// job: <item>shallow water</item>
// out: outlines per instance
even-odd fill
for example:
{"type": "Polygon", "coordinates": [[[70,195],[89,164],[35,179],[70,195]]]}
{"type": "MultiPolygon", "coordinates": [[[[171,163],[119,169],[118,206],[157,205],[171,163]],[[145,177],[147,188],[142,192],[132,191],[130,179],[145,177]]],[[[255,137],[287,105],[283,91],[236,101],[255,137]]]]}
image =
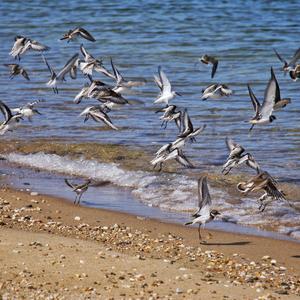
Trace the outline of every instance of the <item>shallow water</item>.
{"type": "MultiPolygon", "coordinates": [[[[136,215],[139,218],[152,218],[174,223],[185,224],[190,217],[190,213],[178,211],[172,211],[155,206],[150,203],[146,205],[138,200],[137,196],[132,193],[132,189],[118,186],[111,183],[98,186],[91,186],[83,196],[81,200],[80,205],[91,207],[118,211],[136,215]]],[[[74,201],[74,193],[64,185],[64,178],[68,177],[71,182],[83,182],[79,177],[57,173],[51,173],[37,169],[28,168],[2,160],[0,162],[2,182],[18,189],[29,192],[33,191],[38,193],[52,196],[61,197],[69,201],[74,201]]],[[[292,235],[293,228],[284,232],[280,233],[259,229],[221,220],[217,220],[206,225],[206,229],[212,229],[233,232],[243,234],[261,236],[278,239],[296,241],[300,242],[300,240],[292,235]]]]}
{"type": "MultiPolygon", "coordinates": [[[[154,153],[161,145],[176,138],[176,127],[172,124],[165,130],[161,129],[158,117],[154,112],[159,106],[152,104],[158,92],[152,78],[161,64],[176,90],[183,95],[172,102],[181,108],[187,107],[195,127],[206,123],[207,127],[196,143],[188,146],[187,155],[203,171],[218,172],[226,157],[225,136],[231,136],[253,154],[262,167],[281,180],[300,184],[300,163],[299,82],[293,82],[280,71],[281,64],[274,54],[272,48],[276,48],[285,58],[290,58],[299,46],[298,39],[300,32],[297,18],[292,17],[300,8],[300,2],[266,2],[250,1],[218,2],[190,1],[186,3],[177,0],[164,2],[160,4],[155,1],[140,1],[136,3],[129,1],[111,2],[79,1],[75,0],[67,4],[59,1],[33,1],[20,3],[8,1],[0,2],[1,29],[0,58],[0,96],[11,108],[39,98],[47,100],[37,106],[43,115],[35,117],[33,123],[24,120],[19,129],[0,138],[4,140],[53,137],[66,142],[94,142],[133,145],[154,153]],[[52,47],[45,55],[55,70],[59,70],[72,55],[79,50],[80,42],[96,57],[102,57],[105,66],[109,68],[109,56],[113,59],[126,78],[144,77],[148,84],[138,89],[138,95],[127,96],[135,103],[111,112],[111,118],[120,131],[99,130],[99,125],[89,121],[85,125],[78,115],[86,105],[95,104],[95,100],[84,100],[78,105],[71,102],[87,80],[81,75],[74,81],[69,79],[61,86],[59,94],[55,95],[45,84],[49,79],[49,74],[39,54],[27,53],[19,62],[28,70],[31,81],[27,82],[22,78],[8,79],[8,70],[1,64],[15,61],[8,55],[15,35],[25,35],[52,47]],[[269,78],[272,65],[280,85],[282,97],[291,97],[293,102],[282,111],[274,113],[277,118],[271,125],[255,128],[249,135],[247,120],[252,117],[253,113],[246,85],[249,82],[260,101],[269,78]],[[234,91],[234,95],[224,99],[200,101],[201,89],[213,82],[227,83],[234,91]],[[63,33],[77,26],[82,26],[92,33],[97,41],[93,43],[83,40],[67,43],[59,40],[63,33]],[[195,63],[204,52],[219,57],[219,66],[214,80],[210,79],[211,67],[195,63]]],[[[148,175],[150,185],[134,186],[134,195],[144,203],[156,205],[162,209],[189,210],[193,205],[193,200],[189,200],[189,189],[195,189],[195,182],[185,176],[187,171],[182,170],[182,177],[176,179],[177,175],[162,174],[148,175]],[[176,190],[179,180],[183,190],[176,190]],[[172,185],[167,185],[172,180],[172,185]]],[[[243,199],[239,206],[232,207],[220,202],[226,197],[219,190],[220,201],[216,204],[229,211],[244,224],[259,224],[267,220],[274,223],[279,213],[285,230],[291,220],[294,227],[299,225],[299,216],[285,207],[268,211],[268,218],[258,215],[256,203],[251,199],[243,199]]],[[[143,172],[136,175],[127,175],[140,183],[143,172]]],[[[70,163],[67,158],[58,158],[64,167],[70,163]]],[[[112,84],[107,78],[97,75],[99,79],[112,84]]],[[[35,164],[36,157],[32,157],[31,164],[35,164]]],[[[115,185],[124,186],[120,182],[115,185]]]]}

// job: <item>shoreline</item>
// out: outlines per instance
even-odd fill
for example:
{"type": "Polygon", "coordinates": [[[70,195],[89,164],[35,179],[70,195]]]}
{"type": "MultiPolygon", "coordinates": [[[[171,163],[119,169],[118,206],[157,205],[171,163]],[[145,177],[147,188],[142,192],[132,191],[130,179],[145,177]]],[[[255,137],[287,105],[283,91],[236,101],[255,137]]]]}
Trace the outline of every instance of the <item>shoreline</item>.
{"type": "MultiPolygon", "coordinates": [[[[158,219],[168,220],[168,213],[173,221],[178,222],[183,222],[184,213],[187,213],[192,209],[179,211],[161,207],[162,202],[158,202],[158,205],[154,204],[145,197],[142,199],[138,199],[140,195],[136,195],[132,192],[139,189],[135,186],[130,186],[131,182],[122,182],[122,172],[130,171],[127,175],[141,170],[148,172],[147,175],[150,180],[152,175],[158,178],[158,174],[145,169],[143,163],[146,154],[136,149],[133,150],[129,159],[124,154],[126,147],[115,145],[99,144],[96,148],[95,144],[69,144],[67,145],[55,142],[50,144],[39,141],[24,143],[22,142],[14,144],[13,142],[0,148],[5,153],[10,152],[15,146],[18,153],[37,155],[37,153],[54,154],[58,154],[60,159],[65,159],[69,162],[81,161],[85,152],[84,159],[85,163],[90,163],[92,159],[100,163],[111,163],[117,159],[118,163],[116,164],[119,178],[115,181],[114,175],[98,179],[110,184],[112,190],[115,185],[117,190],[123,191],[128,194],[128,183],[131,190],[131,195],[127,196],[126,201],[131,209],[123,209],[122,204],[113,203],[113,207],[119,205],[117,210],[137,214],[145,208],[149,212],[150,218],[154,215],[158,214],[158,219]],[[103,147],[101,155],[95,154],[103,147]],[[151,211],[152,207],[160,212],[151,211]],[[136,204],[137,208],[133,207],[132,203],[136,204]]],[[[225,209],[224,220],[213,224],[208,224],[208,227],[216,228],[225,227],[224,231],[239,231],[245,234],[261,235],[264,236],[269,235],[279,239],[298,240],[299,234],[300,233],[297,219],[292,220],[295,223],[290,223],[287,218],[288,212],[283,210],[283,223],[278,222],[276,215],[281,214],[280,210],[276,211],[277,207],[273,206],[271,215],[265,214],[266,218],[273,217],[272,220],[261,223],[261,220],[254,207],[248,211],[245,215],[256,213],[256,223],[252,223],[250,219],[243,224],[243,220],[235,219],[243,217],[235,214],[231,217],[230,212],[225,204],[225,209]]],[[[198,169],[196,173],[189,173],[185,174],[186,178],[193,179],[198,176],[203,175],[208,176],[211,186],[219,192],[224,192],[227,196],[221,195],[227,204],[226,198],[232,200],[228,201],[234,210],[236,204],[243,208],[242,204],[244,200],[235,188],[235,184],[245,176],[245,174],[231,175],[225,177],[215,173],[202,172],[198,169]]],[[[31,164],[22,160],[18,162],[8,160],[5,168],[14,170],[15,169],[24,168],[25,173],[31,172],[32,176],[37,176],[42,173],[50,175],[53,170],[53,177],[60,177],[69,176],[90,178],[86,172],[80,173],[82,168],[87,166],[83,164],[79,169],[76,164],[75,169],[70,171],[70,165],[68,165],[68,172],[64,172],[63,168],[55,169],[47,169],[47,166],[32,165],[32,157],[31,164]]],[[[300,193],[300,189],[293,185],[285,183],[280,183],[280,187],[290,191],[290,197],[294,200],[294,204],[298,206],[300,193]]],[[[48,194],[55,197],[69,198],[65,194],[57,193],[43,189],[44,184],[43,179],[33,185],[33,189],[38,191],[42,194],[48,194]]],[[[178,173],[175,169],[165,173],[164,176],[173,176],[178,173]]],[[[101,207],[103,203],[89,202],[88,206],[101,207]]],[[[55,191],[57,183],[62,188],[62,184],[57,182],[52,187],[55,191]]],[[[102,194],[102,190],[96,190],[92,196],[96,197],[95,192],[102,194]]],[[[17,188],[22,188],[21,179],[20,183],[16,184],[17,188]]],[[[99,173],[98,169],[98,174],[106,172],[106,167],[99,173]]],[[[253,205],[254,197],[248,204],[253,205]]],[[[87,169],[95,167],[92,163],[87,169]]],[[[110,209],[108,201],[105,206],[110,209]]],[[[139,186],[144,188],[144,183],[139,186]]],[[[191,197],[197,197],[195,193],[191,197]]],[[[147,193],[146,188],[143,193],[147,193]]],[[[156,194],[154,198],[160,196],[156,194]]],[[[222,205],[221,201],[217,205],[222,205]]],[[[35,160],[41,160],[40,157],[35,160]]],[[[166,184],[162,183],[162,187],[166,184]]],[[[297,207],[296,214],[299,209],[297,207]]]]}
{"type": "MultiPolygon", "coordinates": [[[[266,299],[297,299],[300,294],[300,283],[299,244],[294,242],[208,230],[213,235],[207,244],[199,245],[197,229],[176,224],[136,216],[125,213],[77,206],[58,198],[21,192],[10,188],[1,188],[0,193],[0,221],[1,235],[0,239],[1,261],[5,270],[1,275],[0,294],[14,295],[10,279],[13,273],[18,279],[19,277],[14,269],[23,268],[22,261],[33,275],[31,277],[41,284],[40,289],[47,295],[47,288],[52,294],[56,290],[60,296],[76,296],[84,287],[86,295],[102,296],[113,295],[118,298],[139,297],[136,293],[143,292],[142,298],[151,293],[168,297],[196,299],[203,295],[220,300],[220,295],[241,299],[243,296],[252,299],[272,294],[275,298],[261,298],[266,299]],[[126,264],[132,264],[143,273],[132,275],[119,275],[119,278],[133,277],[128,283],[136,287],[129,291],[123,284],[124,279],[115,278],[110,282],[114,274],[100,280],[100,286],[94,283],[100,275],[86,270],[87,277],[75,271],[85,267],[85,263],[75,262],[71,263],[77,256],[76,252],[69,256],[58,246],[65,243],[71,247],[80,244],[78,252],[83,256],[83,261],[96,259],[97,263],[105,257],[107,270],[115,274],[125,272],[126,264]],[[58,261],[52,264],[61,271],[57,274],[51,273],[51,279],[46,286],[41,272],[35,269],[33,259],[32,264],[20,255],[33,249],[39,249],[36,259],[40,259],[40,255],[47,257],[54,252],[58,261]],[[164,271],[166,267],[171,268],[174,273],[174,281],[167,280],[168,276],[164,271]],[[55,289],[55,281],[68,275],[73,280],[61,281],[55,289]],[[149,262],[156,271],[155,278],[148,274],[149,262]],[[82,254],[81,250],[88,248],[93,252],[82,254]],[[104,281],[111,289],[103,291],[104,281]],[[164,283],[152,285],[157,278],[164,283]],[[64,256],[70,259],[70,267],[65,261],[64,256]],[[43,241],[39,247],[39,240],[48,241],[49,247],[43,241]],[[115,271],[111,271],[111,264],[115,267],[115,271]],[[101,248],[102,255],[96,250],[101,248]],[[28,239],[35,239],[28,244],[28,239]],[[127,259],[121,263],[125,255],[127,259]],[[200,287],[195,284],[201,282],[200,287]]],[[[35,283],[29,279],[31,287],[18,290],[19,295],[36,295],[35,283]]],[[[203,235],[207,237],[207,230],[203,230],[203,235]]],[[[14,287],[19,286],[14,279],[14,287]]],[[[46,269],[45,274],[52,271],[46,269]]]]}

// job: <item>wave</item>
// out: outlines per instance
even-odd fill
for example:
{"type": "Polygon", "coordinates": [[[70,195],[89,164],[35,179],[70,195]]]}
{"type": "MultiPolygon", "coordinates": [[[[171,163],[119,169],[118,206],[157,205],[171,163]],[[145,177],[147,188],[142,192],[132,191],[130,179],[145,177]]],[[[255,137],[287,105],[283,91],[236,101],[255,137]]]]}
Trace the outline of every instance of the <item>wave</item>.
{"type": "MultiPolygon", "coordinates": [[[[10,162],[52,172],[74,175],[80,177],[90,178],[96,181],[108,181],[117,186],[131,189],[134,196],[146,205],[158,207],[163,210],[181,212],[194,211],[197,205],[197,183],[195,179],[186,175],[182,175],[174,173],[155,173],[141,170],[133,171],[124,169],[119,165],[115,163],[104,163],[94,160],[88,160],[83,157],[75,159],[67,156],[62,156],[55,154],[47,154],[41,152],[33,154],[27,154],[13,153],[2,155],[10,162]]],[[[214,187],[209,187],[213,201],[213,205],[222,212],[223,220],[230,222],[246,225],[267,228],[271,227],[278,231],[300,239],[300,214],[296,209],[289,207],[287,203],[275,201],[268,206],[266,210],[262,213],[258,211],[258,205],[254,198],[247,197],[243,198],[237,203],[231,203],[231,195],[225,191],[214,187]]]]}

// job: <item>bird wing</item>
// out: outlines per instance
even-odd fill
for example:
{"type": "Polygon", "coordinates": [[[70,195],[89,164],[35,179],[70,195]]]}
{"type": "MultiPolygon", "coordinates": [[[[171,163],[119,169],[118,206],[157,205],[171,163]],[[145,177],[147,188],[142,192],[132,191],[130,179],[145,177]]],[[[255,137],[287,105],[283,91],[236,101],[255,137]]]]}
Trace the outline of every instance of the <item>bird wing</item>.
{"type": "Polygon", "coordinates": [[[4,116],[5,120],[6,123],[12,116],[11,110],[9,108],[6,104],[1,101],[0,102],[0,110],[4,116]]]}
{"type": "Polygon", "coordinates": [[[102,111],[103,110],[97,109],[99,110],[93,111],[91,113],[91,117],[97,122],[103,121],[101,122],[103,122],[110,127],[115,130],[117,130],[119,129],[115,126],[113,124],[111,120],[107,114],[102,111]]]}
{"type": "Polygon", "coordinates": [[[83,46],[83,44],[81,44],[80,49],[81,52],[84,57],[84,58],[86,62],[88,55],[89,57],[89,54],[83,46]]]}
{"type": "Polygon", "coordinates": [[[176,160],[177,162],[186,167],[190,168],[194,168],[194,166],[187,158],[183,153],[183,152],[177,149],[176,149],[178,153],[177,152],[176,160]]]}
{"type": "Polygon", "coordinates": [[[162,93],[171,93],[171,84],[165,73],[161,70],[161,65],[160,67],[159,65],[158,70],[160,81],[162,85],[162,93]]]}
{"type": "Polygon", "coordinates": [[[273,111],[275,103],[276,93],[276,77],[275,79],[272,75],[271,77],[266,88],[264,96],[264,100],[261,107],[260,113],[262,117],[263,118],[270,117],[273,111]]]}
{"type": "Polygon", "coordinates": [[[189,134],[189,138],[192,138],[198,135],[206,128],[206,124],[205,124],[200,127],[194,130],[189,134]]]}
{"type": "Polygon", "coordinates": [[[299,50],[298,48],[294,54],[293,58],[291,60],[288,64],[288,66],[294,66],[299,59],[300,57],[300,47],[299,50]]]}
{"type": "Polygon", "coordinates": [[[45,63],[47,67],[51,74],[51,78],[53,75],[56,75],[53,69],[49,64],[47,60],[44,56],[43,54],[42,56],[43,60],[45,63]]]}
{"type": "Polygon", "coordinates": [[[163,86],[161,80],[160,82],[160,77],[159,77],[155,75],[154,76],[154,80],[157,85],[162,92],[162,90],[163,86]]]}
{"type": "Polygon", "coordinates": [[[161,147],[156,153],[157,156],[161,155],[162,153],[168,151],[172,145],[171,144],[171,143],[167,144],[166,144],[162,146],[161,147]]]}
{"type": "Polygon", "coordinates": [[[31,48],[32,49],[36,51],[47,51],[51,48],[49,47],[44,45],[34,40],[30,40],[30,38],[27,43],[28,43],[25,47],[29,49],[31,48]]]}
{"type": "Polygon", "coordinates": [[[208,177],[204,176],[198,179],[198,204],[200,209],[207,205],[211,205],[212,203],[210,194],[208,189],[207,178],[208,177]]]}
{"type": "Polygon", "coordinates": [[[216,72],[218,65],[218,60],[214,60],[212,69],[211,78],[213,78],[216,72]]]}
{"type": "Polygon", "coordinates": [[[73,66],[70,70],[70,76],[72,79],[76,79],[77,77],[77,67],[78,66],[74,65],[73,66]]]}
{"type": "Polygon", "coordinates": [[[228,96],[232,94],[232,91],[227,85],[223,84],[219,86],[221,87],[220,88],[222,95],[228,96]]]}
{"type": "Polygon", "coordinates": [[[185,109],[183,115],[183,122],[182,120],[183,127],[182,132],[177,136],[180,137],[184,137],[193,132],[193,126],[190,118],[188,114],[187,109],[185,109]]]}
{"type": "Polygon", "coordinates": [[[69,73],[74,66],[78,58],[79,54],[77,52],[72,58],[68,60],[68,61],[59,73],[58,72],[57,78],[58,80],[62,81],[66,78],[64,78],[67,73],[69,73]]]}
{"type": "Polygon", "coordinates": [[[218,84],[210,84],[210,85],[206,87],[206,88],[202,90],[203,95],[210,93],[215,92],[216,88],[217,90],[218,84]]]}
{"type": "Polygon", "coordinates": [[[19,65],[18,64],[2,64],[5,66],[9,68],[10,68],[11,72],[15,67],[19,67],[19,65]]]}
{"type": "Polygon", "coordinates": [[[94,68],[95,71],[98,72],[102,73],[103,74],[108,77],[113,79],[116,80],[115,76],[111,73],[103,66],[99,64],[97,64],[94,68]]]}
{"type": "Polygon", "coordinates": [[[226,143],[226,145],[229,151],[230,152],[236,148],[238,146],[240,146],[238,144],[233,141],[233,139],[226,137],[225,141],[226,143]]]}
{"type": "Polygon", "coordinates": [[[180,133],[181,129],[181,123],[182,113],[183,112],[179,111],[179,117],[175,118],[175,123],[180,133]]]}
{"type": "Polygon", "coordinates": [[[76,190],[76,186],[71,183],[66,179],[64,179],[65,183],[71,188],[74,190],[75,188],[76,190]]]}
{"type": "Polygon", "coordinates": [[[84,38],[90,41],[94,42],[96,41],[92,35],[86,30],[83,28],[78,28],[74,30],[74,33],[78,33],[80,35],[84,38]]]}
{"type": "Polygon", "coordinates": [[[276,87],[275,96],[275,103],[276,103],[280,101],[281,101],[280,88],[273,69],[271,66],[271,78],[273,78],[275,82],[276,87]]]}
{"type": "Polygon", "coordinates": [[[276,50],[275,48],[273,49],[277,57],[280,61],[286,65],[287,65],[287,63],[279,54],[276,50]]]}
{"type": "Polygon", "coordinates": [[[208,188],[207,181],[207,177],[205,176],[203,176],[198,179],[198,210],[192,215],[195,216],[195,217],[201,215],[209,215],[210,209],[212,203],[208,188]]]}
{"type": "Polygon", "coordinates": [[[111,59],[111,66],[113,70],[115,77],[117,85],[120,85],[124,80],[123,76],[120,73],[114,64],[112,60],[112,57],[111,59]]]}
{"type": "Polygon", "coordinates": [[[255,117],[257,117],[259,115],[261,106],[259,102],[253,92],[249,84],[247,84],[249,95],[255,112],[255,117]]]}
{"type": "Polygon", "coordinates": [[[29,76],[26,70],[24,69],[22,69],[21,73],[24,78],[28,80],[30,80],[29,76]]]}

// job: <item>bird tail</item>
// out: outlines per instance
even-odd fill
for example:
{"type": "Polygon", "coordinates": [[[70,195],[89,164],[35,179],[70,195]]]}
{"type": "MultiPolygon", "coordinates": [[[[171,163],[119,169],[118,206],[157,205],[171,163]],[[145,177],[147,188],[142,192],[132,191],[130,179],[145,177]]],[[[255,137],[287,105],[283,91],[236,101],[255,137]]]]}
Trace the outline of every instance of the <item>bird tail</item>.
{"type": "Polygon", "coordinates": [[[190,225],[194,223],[192,222],[188,222],[184,224],[184,225],[188,226],[186,225],[190,225]]]}

